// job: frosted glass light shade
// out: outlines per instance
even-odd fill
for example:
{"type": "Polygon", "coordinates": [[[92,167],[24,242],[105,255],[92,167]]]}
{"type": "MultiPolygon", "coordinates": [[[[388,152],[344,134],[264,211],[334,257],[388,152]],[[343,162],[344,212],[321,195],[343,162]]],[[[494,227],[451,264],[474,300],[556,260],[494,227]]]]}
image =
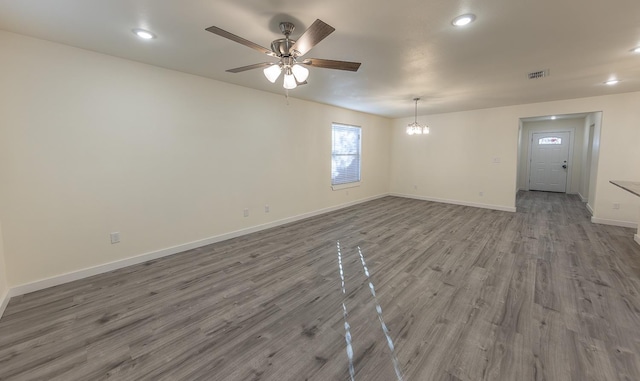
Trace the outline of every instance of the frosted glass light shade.
{"type": "Polygon", "coordinates": [[[275,82],[281,74],[282,70],[278,64],[274,64],[264,69],[263,72],[265,76],[271,83],[275,83],[275,82]]]}
{"type": "Polygon", "coordinates": [[[284,75],[284,80],[283,87],[286,89],[293,89],[297,87],[296,79],[295,78],[293,74],[289,73],[288,73],[284,75]]]}
{"type": "Polygon", "coordinates": [[[293,74],[298,82],[302,82],[306,81],[309,75],[309,70],[303,66],[298,64],[294,64],[291,69],[293,74]]]}

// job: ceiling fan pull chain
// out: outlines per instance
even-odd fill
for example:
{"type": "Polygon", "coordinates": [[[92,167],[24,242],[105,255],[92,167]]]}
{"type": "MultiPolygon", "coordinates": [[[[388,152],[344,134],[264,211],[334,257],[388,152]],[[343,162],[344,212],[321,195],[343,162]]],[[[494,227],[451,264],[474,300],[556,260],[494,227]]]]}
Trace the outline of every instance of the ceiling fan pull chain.
{"type": "Polygon", "coordinates": [[[286,105],[288,106],[290,105],[289,100],[289,90],[287,89],[285,89],[285,93],[286,105]]]}

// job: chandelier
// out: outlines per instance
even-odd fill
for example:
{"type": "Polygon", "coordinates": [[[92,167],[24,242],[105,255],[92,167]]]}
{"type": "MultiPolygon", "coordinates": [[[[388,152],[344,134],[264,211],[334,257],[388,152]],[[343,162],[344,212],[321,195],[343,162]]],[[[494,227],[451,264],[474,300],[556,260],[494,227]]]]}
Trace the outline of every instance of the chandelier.
{"type": "Polygon", "coordinates": [[[417,104],[420,99],[421,98],[414,98],[415,104],[415,117],[414,122],[408,124],[406,128],[406,132],[408,135],[429,134],[429,127],[425,125],[422,125],[417,122],[417,104]]]}

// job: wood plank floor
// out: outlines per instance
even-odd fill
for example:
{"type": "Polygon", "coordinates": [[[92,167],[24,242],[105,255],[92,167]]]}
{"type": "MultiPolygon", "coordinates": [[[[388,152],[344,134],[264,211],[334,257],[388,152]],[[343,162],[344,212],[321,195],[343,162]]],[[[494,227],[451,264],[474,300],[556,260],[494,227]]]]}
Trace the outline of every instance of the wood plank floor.
{"type": "Polygon", "coordinates": [[[539,192],[522,192],[518,195],[517,214],[391,197],[383,198],[328,214],[11,299],[0,325],[0,380],[350,380],[350,360],[355,380],[640,380],[640,246],[634,243],[632,229],[591,224],[585,206],[574,196],[539,192]],[[338,262],[338,241],[342,266],[342,278],[338,262]],[[350,337],[352,356],[346,350],[350,337]]]}

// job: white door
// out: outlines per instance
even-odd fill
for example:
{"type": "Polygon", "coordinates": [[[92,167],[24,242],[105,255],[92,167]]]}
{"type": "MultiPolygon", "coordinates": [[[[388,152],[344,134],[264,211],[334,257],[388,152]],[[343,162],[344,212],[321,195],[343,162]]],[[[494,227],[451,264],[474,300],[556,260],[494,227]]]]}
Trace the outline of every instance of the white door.
{"type": "Polygon", "coordinates": [[[533,133],[530,153],[530,163],[529,190],[535,190],[557,192],[566,192],[570,138],[570,132],[553,132],[549,133],[533,133]]]}

